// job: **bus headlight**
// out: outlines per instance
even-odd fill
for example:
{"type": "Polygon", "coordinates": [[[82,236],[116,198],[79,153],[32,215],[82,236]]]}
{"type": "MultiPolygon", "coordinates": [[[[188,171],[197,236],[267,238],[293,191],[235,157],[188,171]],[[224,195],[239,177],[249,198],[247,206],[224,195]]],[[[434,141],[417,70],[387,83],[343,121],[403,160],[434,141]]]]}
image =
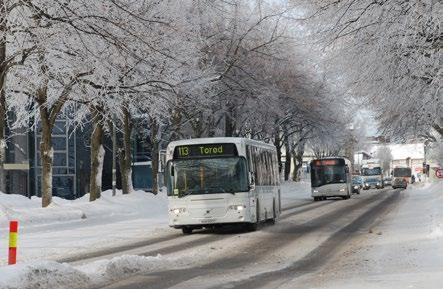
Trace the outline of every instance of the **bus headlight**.
{"type": "Polygon", "coordinates": [[[177,215],[181,213],[182,213],[186,212],[186,208],[173,208],[175,209],[170,209],[170,212],[172,212],[177,215]]]}
{"type": "Polygon", "coordinates": [[[243,205],[231,205],[230,204],[229,209],[240,211],[241,211],[247,207],[243,205]]]}
{"type": "Polygon", "coordinates": [[[313,193],[318,193],[320,191],[316,190],[313,190],[313,193]]]}
{"type": "Polygon", "coordinates": [[[340,192],[345,192],[345,189],[340,189],[340,192]]]}

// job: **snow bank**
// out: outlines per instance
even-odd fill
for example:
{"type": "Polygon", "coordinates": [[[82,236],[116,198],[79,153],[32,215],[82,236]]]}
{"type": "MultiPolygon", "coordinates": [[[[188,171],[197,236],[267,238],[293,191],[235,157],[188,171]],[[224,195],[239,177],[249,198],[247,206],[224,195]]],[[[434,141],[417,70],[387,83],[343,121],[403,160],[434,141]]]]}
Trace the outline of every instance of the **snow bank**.
{"type": "Polygon", "coordinates": [[[135,274],[144,273],[175,267],[181,263],[174,260],[165,258],[161,256],[149,257],[127,255],[107,260],[101,260],[86,265],[78,266],[71,266],[67,264],[50,261],[44,261],[32,262],[19,265],[4,267],[0,267],[0,288],[3,289],[22,289],[49,288],[70,289],[94,287],[106,284],[135,274]]]}
{"type": "MultiPolygon", "coordinates": [[[[39,226],[43,225],[47,226],[58,223],[77,222],[88,220],[103,220],[109,223],[115,220],[120,220],[131,218],[147,218],[161,220],[167,220],[167,197],[165,193],[160,193],[156,195],[142,191],[136,191],[127,195],[122,195],[121,191],[118,191],[117,196],[113,197],[111,189],[102,193],[101,198],[93,202],[89,202],[89,194],[86,195],[76,200],[67,200],[56,197],[54,197],[50,206],[46,208],[41,208],[41,198],[35,197],[29,199],[21,195],[13,195],[5,194],[0,192],[0,231],[5,230],[10,220],[19,220],[20,227],[39,226]]],[[[306,199],[310,198],[310,182],[284,182],[281,187],[282,199],[288,202],[292,200],[306,199]]]]}
{"type": "Polygon", "coordinates": [[[102,218],[120,219],[130,217],[147,217],[162,218],[166,216],[167,210],[167,199],[166,195],[161,193],[157,195],[140,191],[135,191],[128,195],[122,195],[119,190],[117,196],[113,197],[111,189],[102,193],[102,197],[98,200],[94,202],[89,202],[89,194],[79,199],[72,201],[54,197],[50,206],[46,208],[41,208],[41,199],[37,197],[30,199],[20,195],[11,195],[0,193],[0,229],[7,227],[9,220],[19,220],[21,226],[30,226],[47,225],[55,223],[78,221],[86,219],[104,219],[102,218]]]}
{"type": "Polygon", "coordinates": [[[300,200],[312,200],[311,193],[311,183],[308,181],[294,182],[290,181],[286,181],[281,184],[281,194],[282,202],[283,204],[300,200]]]}
{"type": "Polygon", "coordinates": [[[53,202],[48,208],[41,208],[41,199],[35,197],[31,199],[18,195],[7,195],[0,192],[0,266],[6,264],[7,259],[8,233],[8,221],[14,219],[19,221],[18,252],[18,263],[39,259],[56,260],[90,252],[137,242],[151,237],[163,228],[168,231],[167,219],[167,195],[161,192],[157,195],[140,191],[136,191],[124,196],[119,190],[116,196],[112,196],[112,191],[104,191],[100,199],[89,203],[89,195],[73,201],[54,197],[53,202]]]}

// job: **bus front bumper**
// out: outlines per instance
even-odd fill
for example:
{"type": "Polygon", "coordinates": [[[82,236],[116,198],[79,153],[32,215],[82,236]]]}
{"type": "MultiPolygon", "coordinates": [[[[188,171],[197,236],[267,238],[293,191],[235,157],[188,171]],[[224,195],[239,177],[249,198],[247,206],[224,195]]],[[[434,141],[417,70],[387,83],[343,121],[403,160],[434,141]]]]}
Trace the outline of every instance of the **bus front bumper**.
{"type": "Polygon", "coordinates": [[[211,227],[222,224],[226,224],[243,223],[252,222],[250,214],[248,208],[242,207],[242,209],[238,208],[227,208],[225,216],[215,216],[211,215],[210,211],[204,215],[199,216],[191,211],[179,212],[169,211],[169,227],[179,228],[187,226],[204,227],[211,227]]]}
{"type": "Polygon", "coordinates": [[[312,198],[313,197],[333,197],[337,196],[339,197],[348,195],[348,192],[346,187],[342,187],[326,188],[321,187],[319,188],[313,188],[311,191],[312,198]]]}

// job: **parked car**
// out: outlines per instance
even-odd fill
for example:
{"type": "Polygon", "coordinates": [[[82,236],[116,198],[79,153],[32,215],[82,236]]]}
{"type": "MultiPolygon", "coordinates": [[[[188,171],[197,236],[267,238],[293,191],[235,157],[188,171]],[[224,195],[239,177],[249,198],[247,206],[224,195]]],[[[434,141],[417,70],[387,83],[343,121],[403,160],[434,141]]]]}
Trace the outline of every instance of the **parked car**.
{"type": "Polygon", "coordinates": [[[363,188],[364,182],[362,177],[360,176],[353,176],[352,181],[352,193],[356,194],[360,194],[360,190],[363,188]]]}
{"type": "Polygon", "coordinates": [[[392,186],[392,178],[388,177],[389,178],[385,178],[384,181],[384,185],[387,186],[392,186]]]}

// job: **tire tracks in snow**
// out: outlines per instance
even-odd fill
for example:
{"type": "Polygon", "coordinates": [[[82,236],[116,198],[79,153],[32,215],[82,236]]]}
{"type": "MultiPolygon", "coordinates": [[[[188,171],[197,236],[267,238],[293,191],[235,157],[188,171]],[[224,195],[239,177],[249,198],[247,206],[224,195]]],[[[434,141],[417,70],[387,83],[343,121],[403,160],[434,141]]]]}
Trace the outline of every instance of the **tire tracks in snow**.
{"type": "Polygon", "coordinates": [[[325,241],[301,259],[294,262],[290,266],[280,270],[269,272],[254,276],[249,279],[229,284],[225,284],[224,288],[239,288],[243,289],[254,288],[275,288],[280,286],[287,282],[303,275],[314,271],[327,262],[333,257],[338,248],[345,245],[349,239],[351,239],[356,232],[371,225],[386,212],[389,208],[398,203],[400,196],[400,190],[396,190],[388,197],[365,212],[356,219],[333,234],[325,241]],[[274,282],[278,283],[270,286],[274,282]]]}
{"type": "MultiPolygon", "coordinates": [[[[170,233],[165,236],[152,238],[116,247],[92,251],[64,258],[57,259],[56,262],[69,263],[85,262],[91,259],[95,259],[99,258],[127,252],[133,250],[139,249],[179,239],[188,239],[197,236],[202,236],[197,239],[183,242],[178,244],[174,244],[160,249],[143,252],[141,255],[146,256],[156,254],[163,254],[185,250],[204,244],[228,238],[234,237],[238,231],[222,234],[214,234],[214,230],[205,230],[195,233],[191,236],[185,236],[175,233],[170,233]],[[209,237],[204,235],[213,233],[209,237]]],[[[312,200],[306,202],[293,204],[282,208],[282,212],[294,210],[315,204],[312,200]]],[[[326,204],[326,203],[314,206],[293,212],[290,212],[291,216],[298,214],[317,208],[326,204]]],[[[280,219],[286,218],[286,216],[282,214],[280,219]]]]}

